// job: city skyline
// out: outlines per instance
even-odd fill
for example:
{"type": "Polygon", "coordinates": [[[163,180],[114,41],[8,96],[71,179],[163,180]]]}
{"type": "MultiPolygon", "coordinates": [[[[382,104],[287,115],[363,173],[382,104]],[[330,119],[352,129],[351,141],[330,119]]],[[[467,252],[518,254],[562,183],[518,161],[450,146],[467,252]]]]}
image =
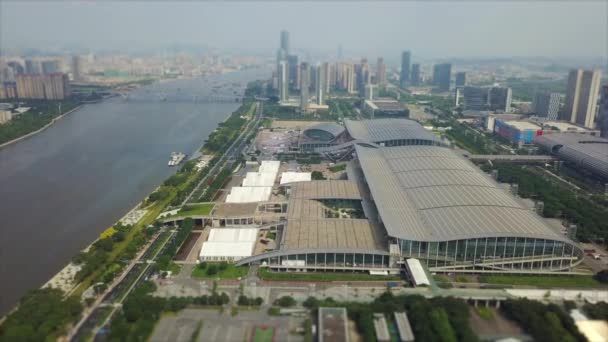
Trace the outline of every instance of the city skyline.
{"type": "Polygon", "coordinates": [[[476,2],[460,2],[458,7],[448,8],[440,3],[408,2],[404,3],[380,2],[371,7],[363,3],[354,3],[346,6],[341,2],[323,4],[323,11],[317,12],[316,21],[348,25],[348,21],[369,19],[375,30],[354,27],[348,30],[329,30],[309,25],[299,15],[304,4],[296,2],[288,4],[270,3],[240,4],[237,11],[231,3],[153,3],[143,7],[136,3],[100,3],[90,2],[66,3],[56,2],[50,3],[32,2],[22,3],[4,2],[0,4],[2,21],[0,35],[2,49],[17,47],[25,48],[37,46],[41,49],[62,46],[85,49],[112,48],[146,49],[153,47],[172,45],[260,52],[276,47],[276,31],[283,30],[290,31],[290,50],[296,52],[303,49],[311,53],[330,52],[335,55],[337,45],[342,45],[347,54],[364,54],[374,51],[379,55],[396,55],[404,49],[414,51],[421,59],[439,57],[544,56],[577,57],[606,57],[607,43],[606,3],[600,2],[546,2],[515,3],[495,2],[488,4],[476,2]],[[36,23],[45,21],[49,16],[56,18],[59,24],[42,29],[36,23]],[[32,20],[32,25],[22,25],[22,18],[26,15],[32,20]],[[543,16],[543,26],[537,24],[538,16],[543,16]],[[226,26],[226,22],[243,24],[226,26]],[[134,24],[139,30],[131,30],[134,24]],[[189,20],[193,15],[198,20],[189,20]]]}

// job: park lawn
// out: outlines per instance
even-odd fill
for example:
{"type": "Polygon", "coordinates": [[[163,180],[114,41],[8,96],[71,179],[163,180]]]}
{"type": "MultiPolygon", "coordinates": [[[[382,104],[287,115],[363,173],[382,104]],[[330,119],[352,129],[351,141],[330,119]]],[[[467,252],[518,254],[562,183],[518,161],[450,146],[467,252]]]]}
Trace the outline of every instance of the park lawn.
{"type": "Polygon", "coordinates": [[[544,287],[553,288],[588,288],[605,286],[600,283],[590,275],[559,275],[553,276],[519,275],[488,275],[479,277],[479,282],[484,283],[502,285],[519,285],[544,287]]]}
{"type": "Polygon", "coordinates": [[[270,327],[266,328],[264,328],[256,327],[253,341],[256,342],[272,342],[273,340],[274,333],[274,329],[270,327]]]}
{"type": "Polygon", "coordinates": [[[485,320],[491,320],[493,317],[493,312],[491,308],[485,307],[479,306],[481,307],[476,307],[475,310],[478,316],[485,320]]]}
{"type": "Polygon", "coordinates": [[[216,203],[203,203],[205,204],[195,205],[189,205],[182,208],[177,214],[179,216],[185,217],[192,216],[206,216],[210,214],[215,204],[216,203]]]}
{"type": "MultiPolygon", "coordinates": [[[[202,269],[198,266],[194,268],[191,274],[191,277],[196,278],[209,278],[213,279],[217,278],[224,279],[236,279],[241,278],[246,276],[248,272],[248,267],[240,266],[236,266],[233,264],[228,264],[226,270],[219,270],[219,268],[217,273],[211,275],[207,272],[209,268],[213,263],[207,263],[207,267],[204,269],[202,269]]],[[[214,265],[219,267],[219,263],[214,265]]]]}
{"type": "Polygon", "coordinates": [[[318,273],[305,273],[283,272],[273,272],[265,268],[259,268],[259,277],[264,280],[296,281],[318,281],[322,282],[339,281],[393,281],[402,280],[398,275],[389,276],[379,276],[361,273],[340,273],[336,272],[318,273]]]}
{"type": "Polygon", "coordinates": [[[328,168],[330,171],[336,173],[334,172],[344,171],[346,168],[346,164],[342,164],[340,165],[336,165],[328,168]]]}
{"type": "Polygon", "coordinates": [[[171,275],[174,276],[179,274],[183,266],[172,261],[167,270],[171,272],[171,275]]]}

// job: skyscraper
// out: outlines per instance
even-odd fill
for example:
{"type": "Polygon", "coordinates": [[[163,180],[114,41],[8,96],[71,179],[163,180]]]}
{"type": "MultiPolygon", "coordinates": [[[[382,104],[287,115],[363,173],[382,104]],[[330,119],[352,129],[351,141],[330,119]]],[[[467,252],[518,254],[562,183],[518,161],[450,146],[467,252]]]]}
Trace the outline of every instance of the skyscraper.
{"type": "Polygon", "coordinates": [[[356,75],[354,66],[352,63],[348,63],[347,65],[346,63],[346,70],[345,79],[346,89],[349,94],[354,94],[356,91],[355,87],[356,83],[356,75]]]}
{"type": "Polygon", "coordinates": [[[288,68],[289,88],[292,89],[299,89],[299,69],[298,56],[296,55],[288,55],[287,58],[288,68]]]}
{"type": "Polygon", "coordinates": [[[81,65],[80,56],[75,55],[72,58],[71,70],[73,79],[76,83],[77,82],[81,81],[81,65]]]}
{"type": "Polygon", "coordinates": [[[288,83],[289,83],[287,71],[288,66],[286,61],[283,60],[278,63],[278,80],[279,98],[280,102],[286,102],[288,99],[288,83]]]}
{"type": "Polygon", "coordinates": [[[337,60],[340,61],[343,59],[343,51],[342,44],[339,44],[338,47],[337,56],[337,60]]]}
{"type": "Polygon", "coordinates": [[[411,84],[415,86],[420,85],[421,81],[420,66],[420,64],[412,64],[411,77],[410,76],[411,82],[411,84]]]}
{"type": "Polygon", "coordinates": [[[512,92],[511,88],[505,87],[491,87],[489,90],[488,101],[490,110],[508,113],[511,111],[512,92]]]}
{"type": "Polygon", "coordinates": [[[366,58],[363,58],[360,64],[357,65],[355,70],[356,74],[356,84],[358,93],[360,97],[364,97],[365,90],[365,86],[371,82],[371,75],[368,62],[366,58]]]}
{"type": "Polygon", "coordinates": [[[400,85],[403,90],[407,87],[410,80],[410,66],[411,52],[409,51],[404,51],[403,53],[402,51],[401,62],[400,84],[400,85]]]}
{"type": "Polygon", "coordinates": [[[450,87],[451,71],[451,64],[447,63],[442,64],[438,64],[434,65],[433,72],[433,85],[437,87],[442,91],[449,91],[450,87]]]}
{"type": "Polygon", "coordinates": [[[466,73],[464,72],[457,72],[455,75],[455,87],[462,87],[466,85],[466,73]]]}
{"type": "Polygon", "coordinates": [[[560,93],[537,92],[535,95],[532,105],[532,110],[536,115],[540,117],[544,117],[550,120],[556,120],[558,115],[560,103],[560,93]]]}
{"type": "Polygon", "coordinates": [[[377,84],[381,85],[382,86],[386,84],[386,66],[382,57],[379,57],[377,61],[377,70],[376,74],[377,84]]]}
{"type": "Polygon", "coordinates": [[[325,100],[326,88],[326,77],[327,63],[324,63],[317,66],[316,69],[315,89],[316,93],[316,105],[323,105],[325,100]]]}
{"type": "Polygon", "coordinates": [[[322,66],[322,68],[324,75],[324,79],[322,84],[324,91],[325,97],[330,92],[331,88],[330,84],[331,82],[332,75],[333,75],[331,66],[328,62],[324,62],[322,66]]]}
{"type": "Polygon", "coordinates": [[[283,30],[281,31],[280,40],[280,48],[282,48],[288,55],[289,53],[289,32],[285,30],[283,30]]]}
{"type": "Polygon", "coordinates": [[[602,86],[600,97],[599,113],[597,126],[601,133],[601,137],[608,138],[608,84],[602,86]]]}
{"type": "Polygon", "coordinates": [[[300,82],[301,80],[300,87],[301,96],[300,105],[300,109],[303,111],[307,111],[308,107],[310,80],[310,76],[309,63],[303,62],[300,67],[300,82]]]}
{"type": "Polygon", "coordinates": [[[594,128],[595,120],[596,108],[599,92],[601,77],[601,71],[597,71],[577,69],[570,71],[568,81],[565,105],[560,115],[560,119],[581,125],[590,128],[594,128]]]}

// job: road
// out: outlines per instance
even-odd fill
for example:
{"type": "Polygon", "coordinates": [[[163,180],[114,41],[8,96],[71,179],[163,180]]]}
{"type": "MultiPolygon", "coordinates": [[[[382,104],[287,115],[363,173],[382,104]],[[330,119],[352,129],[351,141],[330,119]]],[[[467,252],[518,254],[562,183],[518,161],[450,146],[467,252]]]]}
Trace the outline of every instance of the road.
{"type": "MultiPolygon", "coordinates": [[[[263,116],[263,106],[261,102],[256,102],[256,113],[254,119],[249,122],[247,126],[238,137],[214,165],[208,173],[201,180],[189,195],[184,200],[180,206],[182,206],[189,202],[200,189],[207,182],[209,178],[213,176],[230,163],[231,166],[237,158],[234,157],[239,155],[243,149],[247,140],[247,138],[252,132],[252,128],[257,128],[263,116]]],[[[197,199],[195,196],[195,202],[197,199]]]]}
{"type": "MultiPolygon", "coordinates": [[[[125,278],[146,252],[160,234],[161,233],[157,233],[144,247],[132,261],[129,264],[120,276],[114,280],[108,288],[100,295],[96,299],[92,305],[86,308],[83,313],[82,317],[78,323],[73,327],[67,337],[71,342],[78,333],[81,328],[89,319],[93,313],[112,292],[125,278]]],[[[161,248],[159,251],[163,249],[161,248]]]]}

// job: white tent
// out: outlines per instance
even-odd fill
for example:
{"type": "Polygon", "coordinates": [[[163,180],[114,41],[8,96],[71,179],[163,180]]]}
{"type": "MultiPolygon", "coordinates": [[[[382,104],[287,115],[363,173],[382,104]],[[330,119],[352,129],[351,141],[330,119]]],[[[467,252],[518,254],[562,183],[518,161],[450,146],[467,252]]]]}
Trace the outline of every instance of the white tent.
{"type": "Polygon", "coordinates": [[[204,261],[229,261],[233,262],[246,257],[253,255],[255,244],[257,240],[258,228],[215,228],[210,231],[208,241],[204,242],[199,255],[199,260],[204,261]]]}
{"type": "Polygon", "coordinates": [[[267,173],[251,172],[247,172],[245,179],[243,181],[242,186],[247,187],[264,187],[273,186],[276,178],[276,173],[267,173]]]}
{"type": "Polygon", "coordinates": [[[306,182],[311,181],[311,173],[309,172],[283,172],[281,175],[280,183],[281,185],[294,182],[306,182]]]}
{"type": "Polygon", "coordinates": [[[226,203],[246,203],[267,201],[270,197],[272,191],[272,187],[232,187],[231,191],[228,195],[226,199],[226,203]]]}

